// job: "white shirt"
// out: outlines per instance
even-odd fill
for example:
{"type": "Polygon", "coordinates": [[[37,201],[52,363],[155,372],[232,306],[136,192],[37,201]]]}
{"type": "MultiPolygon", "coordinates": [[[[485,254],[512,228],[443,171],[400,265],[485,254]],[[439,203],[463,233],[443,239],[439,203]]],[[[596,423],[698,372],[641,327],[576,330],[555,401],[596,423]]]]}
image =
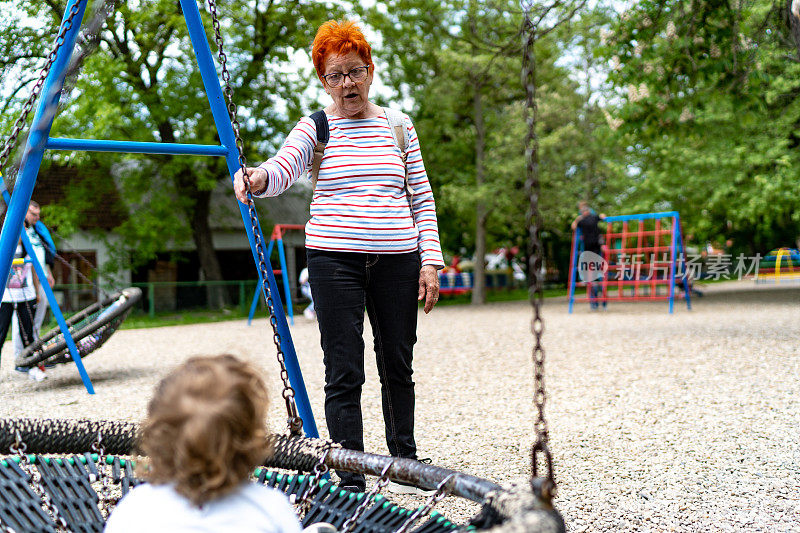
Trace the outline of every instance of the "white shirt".
{"type": "MultiPolygon", "coordinates": [[[[33,265],[29,262],[17,265],[12,265],[10,273],[7,279],[2,298],[2,302],[19,303],[36,299],[36,292],[33,280],[33,265]]],[[[22,246],[18,245],[15,254],[15,258],[28,257],[24,252],[22,246]]]]}
{"type": "Polygon", "coordinates": [[[28,237],[30,241],[37,259],[42,267],[45,267],[45,248],[41,238],[32,225],[26,228],[26,232],[28,237]]]}
{"type": "Polygon", "coordinates": [[[104,531],[108,533],[189,533],[301,533],[301,527],[298,519],[285,495],[277,490],[258,484],[246,482],[227,495],[209,502],[198,508],[187,499],[175,491],[172,485],[141,485],[132,490],[117,506],[110,516],[104,531]]]}

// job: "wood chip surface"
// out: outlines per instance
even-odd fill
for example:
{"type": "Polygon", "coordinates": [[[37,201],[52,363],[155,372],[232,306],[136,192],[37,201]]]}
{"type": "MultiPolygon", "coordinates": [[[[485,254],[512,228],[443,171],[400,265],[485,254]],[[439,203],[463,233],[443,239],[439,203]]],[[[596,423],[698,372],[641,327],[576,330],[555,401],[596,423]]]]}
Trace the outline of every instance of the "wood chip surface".
{"type": "MultiPolygon", "coordinates": [[[[611,303],[607,311],[591,312],[584,303],[570,316],[565,299],[548,299],[544,308],[548,423],[559,494],[556,503],[571,532],[612,531],[800,531],[800,286],[758,286],[750,282],[710,284],[689,312],[681,300],[669,316],[666,303],[611,303]]],[[[417,395],[417,442],[421,457],[431,457],[433,463],[503,483],[530,476],[529,451],[533,436],[531,308],[526,301],[482,306],[439,306],[429,315],[420,314],[414,367],[417,395]]],[[[272,391],[271,425],[281,432],[286,419],[274,347],[265,318],[248,327],[245,321],[120,331],[85,362],[97,394],[87,395],[74,365],[63,365],[48,371],[48,380],[37,384],[14,372],[11,343],[5,344],[0,362],[0,417],[56,417],[141,420],[155,383],[177,364],[193,355],[232,353],[248,359],[264,370],[272,391]]],[[[317,325],[299,315],[291,329],[320,434],[325,435],[322,356],[317,325]]],[[[379,388],[369,327],[365,326],[367,382],[362,397],[367,451],[386,454],[379,388]]],[[[449,497],[436,509],[461,524],[478,510],[478,505],[449,497]]],[[[392,498],[412,509],[425,500],[421,497],[392,498]]]]}

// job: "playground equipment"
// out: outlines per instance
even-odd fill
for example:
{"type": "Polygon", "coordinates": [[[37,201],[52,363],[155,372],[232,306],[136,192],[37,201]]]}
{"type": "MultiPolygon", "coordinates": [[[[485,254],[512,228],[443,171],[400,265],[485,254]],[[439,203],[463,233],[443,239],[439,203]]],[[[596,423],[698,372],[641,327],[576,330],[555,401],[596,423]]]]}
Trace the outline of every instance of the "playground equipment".
{"type": "MultiPolygon", "coordinates": [[[[50,132],[56,113],[68,65],[87,5],[87,0],[69,0],[56,41],[36,84],[0,155],[0,169],[4,168],[7,159],[40,91],[44,93],[33,119],[0,237],[0,271],[9,273],[14,251],[20,236],[23,221],[28,208],[45,149],[211,156],[225,156],[231,178],[244,164],[244,158],[237,145],[238,127],[235,104],[228,107],[214,67],[212,55],[196,3],[182,0],[181,5],[221,145],[204,145],[106,140],[51,138],[50,132]]],[[[313,438],[318,435],[291,339],[288,334],[288,327],[280,300],[271,298],[277,291],[273,274],[267,267],[263,252],[263,236],[252,202],[249,207],[238,205],[244,222],[254,259],[259,268],[259,277],[272,317],[270,321],[282,377],[286,386],[285,397],[295,427],[299,430],[304,419],[307,434],[313,438]],[[289,385],[290,379],[299,389],[295,402],[295,392],[289,385]]],[[[54,315],[87,390],[92,395],[94,390],[63,316],[54,308],[54,315]]],[[[233,95],[230,89],[215,5],[211,4],[227,95],[233,95]]],[[[34,260],[38,277],[45,279],[41,266],[34,260]]],[[[44,284],[49,301],[56,301],[51,290],[44,284]]],[[[30,246],[23,231],[21,236],[28,251],[30,246]]]]}
{"type": "Polygon", "coordinates": [[[677,212],[665,212],[614,216],[606,217],[605,244],[602,248],[602,258],[591,252],[583,252],[580,227],[575,230],[572,241],[569,281],[569,312],[572,313],[575,302],[588,302],[603,303],[617,301],[669,301],[669,313],[673,312],[677,279],[683,290],[681,295],[685,298],[687,309],[691,309],[690,289],[679,216],[677,212]],[[576,297],[577,287],[586,287],[586,297],[576,297]]]}
{"type": "Polygon", "coordinates": [[[769,252],[769,254],[760,260],[757,274],[754,279],[756,283],[768,284],[792,283],[800,282],[800,250],[786,247],[782,247],[769,252]]]}
{"type": "MultiPolygon", "coordinates": [[[[302,225],[284,224],[276,224],[273,228],[270,241],[266,253],[266,257],[270,258],[274,246],[277,245],[281,270],[273,270],[273,274],[280,274],[282,278],[285,298],[286,298],[286,308],[290,323],[293,325],[293,302],[290,288],[289,273],[286,261],[286,256],[283,241],[283,237],[287,231],[292,230],[304,231],[306,227],[302,225]]],[[[248,318],[248,325],[250,325],[254,316],[261,292],[256,290],[252,301],[248,318]]]]}
{"type": "MultiPolygon", "coordinates": [[[[412,530],[418,533],[446,533],[460,528],[438,513],[429,514],[433,506],[446,496],[455,496],[484,504],[483,509],[473,520],[474,529],[487,529],[502,522],[510,527],[496,531],[532,531],[510,528],[521,524],[538,525],[547,531],[563,531],[563,524],[557,512],[543,499],[529,496],[519,489],[504,489],[488,480],[411,460],[388,457],[347,450],[328,442],[296,436],[271,435],[275,453],[252,476],[252,480],[282,490],[292,497],[304,526],[324,521],[343,531],[383,533],[412,530]],[[422,507],[413,512],[393,504],[377,493],[391,478],[419,483],[436,491],[422,507]],[[380,478],[370,493],[358,494],[340,488],[322,477],[329,468],[360,470],[380,478]],[[307,472],[311,475],[287,474],[286,470],[307,472]]],[[[0,461],[0,530],[48,532],[52,531],[99,532],[119,499],[140,482],[135,476],[134,463],[130,457],[136,445],[137,425],[127,422],[67,420],[0,419],[0,449],[13,451],[0,461]]]]}
{"type": "Polygon", "coordinates": [[[445,267],[439,274],[439,280],[440,284],[439,293],[443,295],[454,295],[463,294],[471,291],[473,287],[472,272],[463,272],[451,267],[445,267]]]}
{"type": "MultiPolygon", "coordinates": [[[[240,206],[267,304],[284,388],[290,435],[272,436],[276,451],[267,466],[313,473],[309,476],[283,475],[260,468],[254,477],[293,494],[304,525],[328,521],[345,532],[437,532],[458,529],[447,520],[432,514],[422,525],[417,522],[448,494],[483,503],[482,511],[470,521],[475,529],[501,532],[532,531],[565,532],[564,522],[551,503],[556,487],[545,418],[544,351],[541,341],[544,326],[541,314],[543,247],[540,238],[539,185],[535,169],[533,121],[529,121],[527,180],[531,206],[528,222],[530,269],[534,279],[531,301],[534,313],[533,320],[534,403],[537,413],[534,423],[537,438],[531,450],[531,479],[502,488],[487,480],[411,460],[341,449],[337,444],[300,436],[304,427],[309,435],[309,421],[296,401],[307,400],[300,370],[289,367],[297,361],[273,275],[263,249],[263,239],[246,177],[249,204],[240,206]],[[412,513],[392,505],[377,494],[392,479],[436,491],[421,508],[412,513]],[[358,495],[342,490],[323,479],[329,467],[379,476],[370,493],[358,495]],[[544,474],[540,477],[540,457],[544,457],[544,474]]],[[[111,486],[124,495],[136,482],[131,461],[117,456],[134,451],[137,427],[129,423],[9,419],[0,421],[0,450],[9,449],[13,455],[0,462],[0,528],[21,531],[98,531],[118,498],[111,486]],[[43,454],[63,454],[57,458],[43,454]]],[[[197,6],[193,0],[180,0],[222,145],[214,146],[159,145],[113,141],[61,140],[47,139],[59,93],[57,89],[37,115],[49,115],[49,120],[36,119],[0,243],[0,269],[12,265],[8,245],[18,234],[44,148],[53,146],[112,151],[151,151],[226,156],[230,175],[246,167],[230,85],[215,1],[208,1],[218,48],[228,107],[213,69],[213,64],[197,6]]],[[[63,78],[63,59],[70,56],[79,24],[87,0],[69,0],[62,25],[65,47],[55,49],[54,73],[48,74],[48,82],[60,88],[63,78]]],[[[535,36],[530,12],[526,11],[524,59],[528,112],[535,108],[532,60],[535,36]]]]}
{"type": "MultiPolygon", "coordinates": [[[[45,293],[58,325],[27,346],[16,358],[15,367],[30,368],[42,362],[48,365],[75,362],[84,378],[82,359],[104,344],[118,328],[141,297],[141,291],[136,288],[128,288],[87,307],[66,320],[48,283],[42,283],[45,293]]],[[[39,279],[47,279],[29,240],[26,232],[20,231],[20,238],[39,279]]],[[[11,198],[0,173],[0,193],[6,205],[10,205],[11,198]]],[[[51,249],[52,255],[73,270],[72,266],[51,249]]],[[[44,247],[51,247],[49,243],[43,242],[44,247]]],[[[92,387],[89,381],[87,388],[92,387]]]]}
{"type": "MultiPolygon", "coordinates": [[[[80,357],[84,358],[104,344],[119,327],[141,297],[141,288],[131,287],[113,294],[71,316],[66,322],[69,328],[69,334],[75,343],[80,357]]],[[[50,365],[71,362],[73,357],[67,345],[64,332],[57,328],[53,328],[23,350],[15,360],[15,365],[28,368],[41,363],[50,365]]]]}

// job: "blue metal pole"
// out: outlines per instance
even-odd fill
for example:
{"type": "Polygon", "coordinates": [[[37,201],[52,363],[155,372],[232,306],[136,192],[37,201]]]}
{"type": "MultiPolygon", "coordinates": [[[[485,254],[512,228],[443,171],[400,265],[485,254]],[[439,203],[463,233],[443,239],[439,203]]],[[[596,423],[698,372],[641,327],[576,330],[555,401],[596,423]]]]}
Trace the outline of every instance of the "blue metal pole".
{"type": "Polygon", "coordinates": [[[678,215],[676,215],[677,231],[677,240],[678,246],[677,250],[681,259],[683,267],[682,270],[682,283],[684,288],[684,292],[688,310],[691,310],[691,290],[689,286],[685,264],[686,264],[685,250],[682,238],[682,229],[678,215]]]}
{"type": "Polygon", "coordinates": [[[669,212],[650,213],[642,214],[609,216],[605,218],[606,221],[613,222],[635,220],[639,221],[652,219],[673,217],[679,214],[675,211],[671,211],[669,212]]]}
{"type": "Polygon", "coordinates": [[[45,148],[59,150],[70,150],[106,152],[186,155],[219,156],[227,156],[227,150],[224,146],[171,143],[126,141],[112,140],[53,138],[49,138],[45,148]]]}
{"type": "MultiPolygon", "coordinates": [[[[26,232],[22,231],[21,236],[22,244],[30,258],[37,276],[44,290],[54,316],[61,330],[68,348],[77,367],[82,380],[89,394],[94,394],[93,386],[83,364],[71,334],[53,292],[47,280],[47,276],[37,257],[28,237],[26,232]]],[[[0,181],[0,192],[6,205],[9,205],[11,198],[6,188],[4,181],[0,181]]]]}
{"type": "MultiPolygon", "coordinates": [[[[180,0],[192,44],[221,143],[228,150],[226,160],[231,178],[240,167],[238,150],[232,125],[201,19],[196,0],[180,0]]],[[[299,415],[304,422],[303,427],[307,437],[318,438],[318,432],[295,350],[271,267],[268,264],[267,272],[277,325],[281,338],[281,347],[284,353],[286,366],[290,381],[295,391],[295,400],[299,415]]],[[[258,222],[252,227],[247,206],[237,202],[250,243],[254,259],[258,263],[254,233],[254,229],[263,243],[263,234],[258,222]]]]}
{"type": "Polygon", "coordinates": [[[261,286],[264,284],[259,275],[259,280],[254,292],[254,296],[252,300],[248,317],[248,326],[250,326],[256,310],[261,292],[261,286]]]}
{"type": "Polygon", "coordinates": [[[281,267],[283,281],[284,291],[289,319],[290,322],[293,326],[293,314],[292,299],[290,291],[290,287],[288,273],[288,268],[286,263],[284,246],[281,238],[277,239],[277,244],[279,255],[279,260],[281,267]]]}
{"type": "Polygon", "coordinates": [[[669,295],[669,313],[672,314],[674,307],[674,298],[675,284],[674,279],[676,271],[677,257],[676,249],[677,243],[676,237],[678,232],[677,220],[677,216],[673,216],[672,221],[673,225],[671,239],[671,253],[670,272],[669,295]]]}
{"type": "Polygon", "coordinates": [[[31,243],[26,232],[22,232],[21,237],[23,245],[32,260],[33,266],[48,300],[50,304],[51,310],[58,324],[70,353],[86,389],[89,394],[95,394],[93,385],[83,364],[75,343],[68,326],[57,302],[54,294],[47,280],[47,276],[42,266],[39,262],[31,243]]]}
{"type": "Polygon", "coordinates": [[[65,10],[65,17],[62,23],[62,27],[73,5],[79,2],[78,12],[72,22],[71,28],[64,34],[64,41],[59,50],[44,83],[39,105],[35,114],[23,154],[22,161],[12,197],[0,235],[0,275],[5,279],[9,273],[15,249],[19,240],[23,222],[28,209],[46,143],[58,104],[67,66],[72,53],[87,3],[79,0],[69,0],[65,10]]]}
{"type": "MultiPolygon", "coordinates": [[[[40,102],[32,122],[31,128],[22,157],[22,161],[15,185],[14,193],[11,197],[0,237],[0,272],[7,277],[10,272],[13,254],[22,233],[24,244],[28,237],[22,232],[23,221],[27,212],[46,145],[58,105],[66,71],[83,18],[87,2],[79,0],[68,0],[61,26],[65,26],[69,13],[77,3],[77,10],[70,27],[64,34],[63,41],[52,64],[43,86],[40,102]]],[[[78,356],[75,361],[88,394],[94,394],[94,389],[78,356]]],[[[62,316],[59,323],[73,357],[77,357],[77,351],[62,316]]],[[[36,272],[44,282],[45,291],[51,301],[55,301],[41,270],[41,264],[36,272]]],[[[54,316],[57,308],[54,307],[54,316]]],[[[39,263],[34,261],[35,266],[39,263]]]]}
{"type": "MultiPolygon", "coordinates": [[[[248,326],[250,326],[256,310],[260,295],[262,294],[262,290],[263,282],[259,270],[259,283],[256,287],[250,309],[250,312],[248,316],[248,326]]],[[[272,239],[268,246],[265,256],[268,259],[270,259],[274,241],[272,239]]]]}

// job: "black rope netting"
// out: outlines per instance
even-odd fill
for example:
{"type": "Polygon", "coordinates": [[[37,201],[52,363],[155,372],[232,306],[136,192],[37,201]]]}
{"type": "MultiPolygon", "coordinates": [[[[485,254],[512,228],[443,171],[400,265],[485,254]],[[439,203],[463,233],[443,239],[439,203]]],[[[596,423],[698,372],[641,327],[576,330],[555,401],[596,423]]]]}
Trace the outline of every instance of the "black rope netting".
{"type": "Polygon", "coordinates": [[[37,419],[19,418],[17,419],[0,419],[0,451],[7,452],[20,442],[25,444],[25,453],[36,454],[80,454],[93,450],[92,445],[98,441],[98,434],[102,434],[102,444],[106,453],[116,455],[131,455],[135,447],[138,424],[121,421],[109,421],[58,419],[37,419]]]}
{"type": "MultiPolygon", "coordinates": [[[[269,439],[274,451],[263,465],[270,468],[310,472],[321,462],[332,468],[374,475],[389,471],[393,479],[425,488],[431,488],[448,481],[450,494],[485,504],[483,509],[470,523],[478,529],[486,529],[500,533],[513,533],[527,531],[564,533],[564,521],[537,484],[537,480],[503,486],[481,478],[409,459],[394,458],[346,449],[328,441],[288,435],[271,435],[269,439]]],[[[119,471],[119,455],[135,455],[139,425],[133,422],[60,419],[0,419],[0,451],[19,452],[36,455],[39,463],[45,461],[44,474],[72,478],[83,476],[84,469],[73,460],[71,467],[40,457],[45,454],[84,456],[87,469],[90,465],[90,452],[102,446],[102,453],[111,459],[119,471]]],[[[339,514],[346,515],[345,508],[354,502],[339,496],[339,489],[330,482],[323,482],[326,489],[315,496],[313,506],[318,512],[320,506],[328,505],[339,514]]],[[[4,500],[36,497],[22,490],[24,484],[12,474],[0,472],[0,488],[14,489],[0,496],[0,510],[4,500]]],[[[271,478],[270,484],[289,492],[302,491],[301,483],[310,476],[295,478],[287,475],[279,484],[276,472],[261,469],[258,479],[262,483],[271,478]]],[[[79,498],[74,491],[68,495],[54,485],[46,488],[56,493],[56,503],[73,524],[75,511],[68,506],[69,497],[79,498]]],[[[69,481],[92,506],[96,505],[97,500],[84,481],[69,481]]],[[[129,460],[125,465],[129,472],[127,476],[115,473],[114,478],[136,483],[129,460]]],[[[3,462],[15,472],[19,469],[10,458],[3,462]]],[[[373,512],[381,512],[382,506],[375,504],[373,512]]],[[[93,520],[97,518],[92,509],[93,520]]]]}

